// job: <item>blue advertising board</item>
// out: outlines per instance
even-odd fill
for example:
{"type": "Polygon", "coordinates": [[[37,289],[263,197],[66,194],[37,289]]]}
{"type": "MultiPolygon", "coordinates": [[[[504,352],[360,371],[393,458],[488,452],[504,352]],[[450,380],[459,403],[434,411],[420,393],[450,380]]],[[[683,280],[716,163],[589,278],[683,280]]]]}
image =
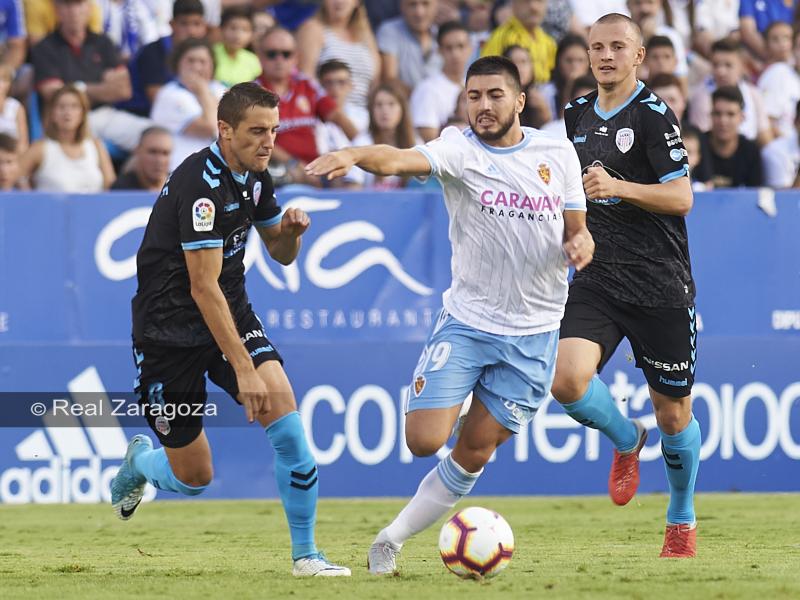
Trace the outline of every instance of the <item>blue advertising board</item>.
{"type": "MultiPolygon", "coordinates": [[[[282,204],[303,207],[313,219],[297,261],[287,268],[271,261],[255,235],[249,237],[246,256],[248,293],[270,336],[280,348],[321,473],[321,494],[331,496],[409,495],[435,459],[414,459],[403,442],[403,395],[450,276],[447,218],[439,192],[353,193],[286,191],[280,197],[282,204]]],[[[700,329],[695,409],[704,437],[699,490],[798,491],[800,481],[800,193],[778,192],[775,199],[777,214],[770,216],[757,207],[757,192],[697,193],[689,225],[700,329]]],[[[152,195],[115,193],[96,196],[25,195],[0,201],[0,391],[7,405],[28,410],[31,392],[47,392],[74,404],[83,392],[107,396],[108,403],[130,391],[135,374],[130,347],[130,300],[135,290],[135,254],[150,212],[152,195]]],[[[127,438],[144,424],[128,418],[75,416],[66,424],[34,416],[19,420],[8,410],[0,420],[0,502],[92,502],[108,498],[108,484],[124,453],[127,438]]],[[[548,403],[522,433],[500,449],[476,487],[476,494],[604,494],[612,447],[597,432],[577,425],[554,403],[548,403]]],[[[229,397],[213,393],[210,399],[220,413],[206,420],[214,454],[216,478],[206,495],[229,498],[277,496],[271,474],[272,452],[262,430],[245,426],[241,410],[229,397]]],[[[632,364],[630,349],[623,344],[602,374],[624,412],[642,417],[647,427],[656,427],[643,376],[632,364]]],[[[666,490],[656,431],[642,454],[642,491],[666,490]]]]}

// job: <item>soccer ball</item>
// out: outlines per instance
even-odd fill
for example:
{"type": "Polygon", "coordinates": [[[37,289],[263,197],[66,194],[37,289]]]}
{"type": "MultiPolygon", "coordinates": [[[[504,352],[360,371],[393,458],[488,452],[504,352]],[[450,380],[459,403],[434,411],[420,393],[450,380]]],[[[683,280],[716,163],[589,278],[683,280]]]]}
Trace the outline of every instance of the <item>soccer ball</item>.
{"type": "Polygon", "coordinates": [[[514,548],[514,538],[512,530],[504,518],[495,512],[484,508],[470,507],[458,512],[445,522],[441,530],[439,540],[440,555],[446,567],[452,572],[462,578],[491,578],[500,573],[509,564],[514,548]]]}

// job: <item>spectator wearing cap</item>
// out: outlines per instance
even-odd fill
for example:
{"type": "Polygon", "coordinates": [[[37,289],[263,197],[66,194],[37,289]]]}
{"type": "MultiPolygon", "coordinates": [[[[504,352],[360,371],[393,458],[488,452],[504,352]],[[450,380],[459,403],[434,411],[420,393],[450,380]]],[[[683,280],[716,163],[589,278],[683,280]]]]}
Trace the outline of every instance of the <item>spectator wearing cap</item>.
{"type": "Polygon", "coordinates": [[[481,50],[481,56],[500,55],[510,46],[518,45],[528,50],[530,54],[534,70],[533,83],[538,84],[544,84],[550,81],[552,72],[556,64],[557,45],[554,39],[543,30],[542,25],[547,10],[547,0],[511,0],[512,16],[503,24],[493,31],[481,50]]]}
{"type": "Polygon", "coordinates": [[[48,102],[44,118],[44,138],[34,142],[21,157],[21,171],[23,176],[32,182],[32,187],[37,190],[58,193],[97,193],[109,188],[115,177],[113,167],[107,151],[103,144],[91,135],[89,127],[89,102],[85,93],[73,84],[67,84],[55,91],[48,102]]]}
{"type": "Polygon", "coordinates": [[[744,77],[744,67],[741,46],[738,41],[728,38],[714,43],[712,47],[712,75],[694,89],[689,96],[689,121],[702,131],[707,131],[711,128],[712,93],[717,87],[730,86],[738,87],[744,103],[743,119],[740,126],[740,132],[748,139],[757,141],[760,148],[773,139],[772,130],[760,91],[744,77]]]}
{"type": "Polygon", "coordinates": [[[163,37],[143,47],[131,60],[129,68],[133,91],[132,100],[122,105],[124,109],[139,115],[147,115],[151,112],[152,103],[160,88],[174,76],[169,68],[169,56],[174,46],[188,38],[203,38],[207,35],[208,26],[205,19],[205,9],[201,0],[176,0],[172,8],[171,35],[163,37]]]}
{"type": "Polygon", "coordinates": [[[426,142],[436,138],[449,118],[455,111],[458,98],[464,86],[464,73],[473,50],[468,30],[463,24],[457,21],[450,21],[440,26],[437,36],[438,50],[443,58],[443,71],[428,77],[415,87],[410,99],[412,122],[418,135],[426,142]]]}
{"type": "Polygon", "coordinates": [[[273,152],[273,168],[285,170],[292,182],[318,184],[319,179],[309,179],[304,172],[305,165],[319,156],[315,135],[316,126],[319,121],[336,123],[350,140],[357,135],[356,127],[337,105],[315,82],[296,70],[297,52],[295,39],[289,31],[277,25],[265,33],[256,45],[263,72],[257,80],[263,87],[272,91],[280,97],[279,110],[281,121],[273,152]]]}
{"type": "Polygon", "coordinates": [[[26,39],[27,33],[25,25],[22,0],[0,0],[0,55],[1,59],[0,64],[7,65],[14,73],[23,64],[26,52],[26,39]]]}
{"type": "Polygon", "coordinates": [[[56,91],[69,82],[87,94],[92,107],[89,117],[90,127],[95,135],[125,150],[132,150],[136,145],[142,131],[151,124],[148,120],[115,108],[114,103],[129,99],[131,95],[131,85],[128,72],[111,40],[105,34],[96,34],[88,30],[88,24],[90,5],[89,0],[55,0],[58,28],[31,49],[31,61],[34,67],[36,87],[44,101],[48,102],[56,91]]]}
{"type": "Polygon", "coordinates": [[[708,156],[703,156],[701,164],[710,160],[713,186],[716,188],[757,187],[763,186],[763,172],[761,158],[757,145],[738,132],[744,117],[744,100],[738,86],[724,86],[716,89],[712,95],[711,130],[705,135],[710,151],[708,156]]]}
{"type": "Polygon", "coordinates": [[[131,168],[120,175],[111,187],[112,190],[139,190],[157,192],[162,188],[170,171],[170,162],[173,146],[172,134],[165,128],[158,126],[152,126],[144,131],[134,152],[131,168]]]}
{"type": "Polygon", "coordinates": [[[739,29],[742,41],[746,48],[759,58],[766,58],[766,47],[765,34],[770,24],[776,21],[781,21],[791,24],[794,20],[794,14],[797,3],[793,0],[740,0],[739,11],[739,29]]]}
{"type": "Polygon", "coordinates": [[[248,49],[253,41],[253,32],[252,11],[249,7],[240,5],[226,8],[222,13],[220,30],[221,40],[213,45],[216,64],[215,79],[230,87],[238,83],[252,81],[261,74],[261,67],[257,56],[248,49]]]}
{"type": "Polygon", "coordinates": [[[175,47],[170,57],[170,69],[177,74],[174,80],[161,87],[153,103],[151,118],[154,123],[167,129],[174,135],[174,145],[169,168],[174,169],[190,155],[210,145],[217,138],[217,106],[226,89],[224,85],[213,78],[215,69],[212,45],[207,40],[195,38],[186,38],[175,47]]]}
{"type": "Polygon", "coordinates": [[[365,8],[361,4],[359,0],[322,0],[320,8],[314,16],[303,23],[296,33],[298,45],[298,63],[300,70],[309,77],[313,77],[319,64],[331,60],[338,60],[348,65],[354,87],[348,102],[366,109],[367,97],[374,80],[378,81],[380,77],[380,58],[375,38],[372,32],[365,8]]]}
{"type": "Polygon", "coordinates": [[[18,181],[20,177],[19,155],[18,153],[17,140],[8,134],[0,133],[0,192],[12,191],[18,189],[18,181]]]}
{"type": "Polygon", "coordinates": [[[765,34],[767,55],[769,64],[759,77],[757,85],[764,99],[765,110],[769,118],[773,133],[776,137],[793,134],[795,130],[795,107],[800,98],[800,76],[794,66],[800,56],[800,32],[794,34],[791,25],[777,20],[768,27],[765,34]]]}
{"type": "Polygon", "coordinates": [[[794,131],[784,135],[773,141],[762,150],[762,156],[765,179],[765,184],[770,187],[780,189],[794,187],[800,166],[800,145],[798,133],[800,129],[800,101],[796,105],[796,116],[794,124],[794,131]]]}
{"type": "Polygon", "coordinates": [[[410,90],[426,77],[441,71],[442,65],[442,56],[437,52],[436,39],[437,30],[434,22],[439,0],[400,0],[401,16],[384,22],[377,31],[377,42],[382,61],[381,76],[383,81],[399,80],[410,90]]]}

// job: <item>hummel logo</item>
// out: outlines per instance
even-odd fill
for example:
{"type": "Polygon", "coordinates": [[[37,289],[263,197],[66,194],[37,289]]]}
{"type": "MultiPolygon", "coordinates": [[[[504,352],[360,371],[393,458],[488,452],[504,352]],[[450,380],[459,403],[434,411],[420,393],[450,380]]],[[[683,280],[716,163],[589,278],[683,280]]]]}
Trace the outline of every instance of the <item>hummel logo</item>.
{"type": "Polygon", "coordinates": [[[302,484],[295,481],[290,481],[290,486],[302,490],[308,490],[316,484],[319,479],[315,476],[318,468],[315,466],[306,473],[291,471],[291,477],[302,481],[307,481],[313,477],[311,481],[306,484],[302,484]]]}

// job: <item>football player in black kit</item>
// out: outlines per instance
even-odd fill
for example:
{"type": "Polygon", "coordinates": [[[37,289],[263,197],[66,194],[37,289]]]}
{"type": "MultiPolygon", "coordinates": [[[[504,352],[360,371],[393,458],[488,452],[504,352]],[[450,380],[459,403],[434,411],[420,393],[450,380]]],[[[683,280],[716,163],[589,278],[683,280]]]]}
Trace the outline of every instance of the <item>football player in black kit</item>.
{"type": "Polygon", "coordinates": [[[124,461],[111,486],[112,504],[119,518],[130,519],[141,500],[146,481],[158,488],[192,496],[202,493],[212,479],[211,451],[197,406],[206,403],[205,374],[244,406],[248,422],[259,421],[275,452],[274,471],[290,530],[294,576],[349,576],[351,570],[330,563],[315,547],[314,534],[318,488],[317,468],[306,440],[290,383],[282,367],[282,360],[249,303],[244,284],[244,247],[253,224],[272,258],[286,266],[297,258],[301,237],[310,224],[308,215],[293,207],[281,213],[267,169],[279,124],[278,96],[253,83],[242,83],[227,91],[218,105],[218,139],[210,146],[187,157],[169,178],[155,204],[137,258],[138,289],[132,303],[134,355],[138,373],[135,389],[148,422],[163,446],[155,450],[149,436],[137,435],[131,441],[124,461]]]}
{"type": "Polygon", "coordinates": [[[597,91],[571,101],[564,110],[566,128],[581,161],[588,210],[586,223],[597,244],[593,262],[574,276],[561,328],[553,395],[574,419],[607,435],[615,445],[608,490],[614,503],[624,506],[634,495],[639,483],[639,455],[648,435],[641,422],[623,417],[607,387],[597,376],[624,336],[630,341],[637,365],[645,374],[654,408],[670,492],[662,557],[693,557],[696,553],[696,523],[693,498],[701,441],[699,425],[692,415],[691,396],[696,360],[695,288],[691,272],[685,220],[693,201],[688,172],[688,162],[676,118],[666,104],[636,79],[636,68],[644,60],[641,29],[626,16],[614,13],[603,16],[589,30],[590,65],[599,85],[597,91]]]}

